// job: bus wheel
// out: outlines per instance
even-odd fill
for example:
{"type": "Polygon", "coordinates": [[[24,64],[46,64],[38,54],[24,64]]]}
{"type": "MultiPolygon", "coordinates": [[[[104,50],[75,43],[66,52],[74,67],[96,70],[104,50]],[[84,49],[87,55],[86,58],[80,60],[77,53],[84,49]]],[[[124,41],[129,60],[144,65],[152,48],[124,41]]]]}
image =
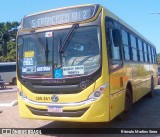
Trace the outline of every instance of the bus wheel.
{"type": "Polygon", "coordinates": [[[155,79],[151,78],[151,82],[150,93],[149,91],[148,96],[152,98],[153,96],[154,98],[154,80],[155,79]]]}
{"type": "Polygon", "coordinates": [[[132,97],[131,92],[128,88],[126,89],[125,102],[124,111],[119,115],[119,119],[121,120],[125,120],[126,119],[131,115],[132,111],[132,97]]]}
{"type": "Polygon", "coordinates": [[[16,85],[17,84],[16,79],[15,77],[12,81],[12,85],[16,85]]]}

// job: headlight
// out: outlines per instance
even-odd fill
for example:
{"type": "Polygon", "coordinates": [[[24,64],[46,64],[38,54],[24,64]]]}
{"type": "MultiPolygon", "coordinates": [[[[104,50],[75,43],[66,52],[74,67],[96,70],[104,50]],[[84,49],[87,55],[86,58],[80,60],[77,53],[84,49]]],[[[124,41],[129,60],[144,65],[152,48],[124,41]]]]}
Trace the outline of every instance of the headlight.
{"type": "Polygon", "coordinates": [[[24,92],[23,92],[19,89],[18,88],[18,92],[21,98],[27,98],[27,97],[24,92]]]}
{"type": "Polygon", "coordinates": [[[21,92],[18,94],[22,97],[20,98],[27,98],[27,96],[22,92],[21,92]]]}
{"type": "Polygon", "coordinates": [[[96,99],[101,98],[99,97],[103,94],[107,87],[107,83],[101,86],[92,93],[89,97],[89,99],[94,100],[98,100],[96,99]]]}

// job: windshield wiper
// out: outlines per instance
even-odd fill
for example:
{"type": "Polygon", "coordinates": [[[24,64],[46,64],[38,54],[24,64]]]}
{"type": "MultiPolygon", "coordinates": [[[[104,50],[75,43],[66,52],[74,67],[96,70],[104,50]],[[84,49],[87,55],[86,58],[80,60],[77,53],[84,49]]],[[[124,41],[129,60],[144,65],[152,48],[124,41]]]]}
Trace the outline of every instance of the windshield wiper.
{"type": "Polygon", "coordinates": [[[62,43],[61,42],[61,38],[60,41],[60,46],[59,50],[60,60],[60,64],[62,67],[63,62],[62,64],[62,57],[64,52],[68,46],[70,41],[71,41],[72,38],[75,31],[79,26],[79,24],[73,24],[69,31],[65,37],[62,43]]]}
{"type": "Polygon", "coordinates": [[[46,61],[46,65],[48,65],[48,54],[49,50],[48,49],[48,41],[46,37],[46,46],[41,39],[35,34],[35,31],[30,31],[32,35],[36,42],[37,41],[45,51],[46,61]]]}
{"type": "Polygon", "coordinates": [[[36,41],[40,44],[43,49],[46,50],[45,44],[43,42],[35,33],[35,31],[31,31],[30,30],[31,34],[35,40],[36,41]]]}
{"type": "Polygon", "coordinates": [[[75,31],[79,26],[79,24],[73,24],[71,28],[65,37],[61,45],[60,44],[59,53],[63,54],[62,53],[64,52],[68,45],[75,31]]]}
{"type": "Polygon", "coordinates": [[[48,45],[48,39],[46,37],[46,47],[45,52],[46,60],[46,64],[48,67],[48,52],[49,54],[48,45]]]}

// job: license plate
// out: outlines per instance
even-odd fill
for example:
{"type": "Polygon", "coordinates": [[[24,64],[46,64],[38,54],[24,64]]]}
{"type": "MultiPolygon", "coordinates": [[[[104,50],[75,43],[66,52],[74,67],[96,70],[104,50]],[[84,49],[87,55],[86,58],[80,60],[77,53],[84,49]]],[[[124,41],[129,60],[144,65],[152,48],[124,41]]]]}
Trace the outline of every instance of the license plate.
{"type": "Polygon", "coordinates": [[[63,112],[63,110],[61,106],[48,106],[48,112],[63,112]]]}

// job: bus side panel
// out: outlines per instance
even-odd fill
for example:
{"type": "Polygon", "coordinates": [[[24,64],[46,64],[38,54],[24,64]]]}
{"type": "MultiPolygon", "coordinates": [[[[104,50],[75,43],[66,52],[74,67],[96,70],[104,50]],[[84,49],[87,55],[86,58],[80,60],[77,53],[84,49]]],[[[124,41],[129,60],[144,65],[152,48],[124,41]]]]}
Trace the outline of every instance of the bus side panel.
{"type": "Polygon", "coordinates": [[[154,87],[156,87],[158,83],[158,69],[157,64],[153,64],[154,72],[153,77],[154,75],[154,87]]]}
{"type": "Polygon", "coordinates": [[[146,94],[150,91],[151,81],[150,68],[149,64],[144,64],[140,67],[142,67],[141,70],[141,75],[140,73],[141,79],[141,89],[142,93],[141,96],[138,97],[140,98],[146,94]]]}
{"type": "Polygon", "coordinates": [[[0,75],[2,79],[3,80],[7,83],[11,83],[14,81],[12,80],[16,78],[16,62],[6,62],[4,63],[0,63],[0,69],[1,67],[0,71],[0,75]]]}
{"type": "Polygon", "coordinates": [[[139,74],[140,78],[140,82],[138,86],[139,86],[139,91],[135,93],[137,94],[134,96],[136,96],[136,100],[134,101],[138,101],[144,94],[145,89],[146,91],[145,87],[145,83],[146,85],[145,81],[145,77],[144,73],[145,75],[144,64],[141,63],[139,67],[140,75],[139,74]]]}
{"type": "Polygon", "coordinates": [[[16,79],[16,71],[12,72],[4,72],[0,73],[2,80],[3,80],[7,83],[12,83],[12,81],[15,77],[16,79]]]}
{"type": "Polygon", "coordinates": [[[110,74],[110,100],[111,101],[110,104],[110,119],[112,119],[119,114],[124,110],[124,102],[125,98],[124,83],[125,76],[125,72],[124,70],[126,69],[122,68],[124,69],[121,69],[110,74]]]}
{"type": "Polygon", "coordinates": [[[134,63],[133,61],[132,66],[132,77],[133,83],[132,84],[133,90],[132,90],[134,97],[133,98],[133,102],[135,102],[138,98],[142,97],[143,93],[142,89],[141,91],[141,85],[140,87],[141,83],[141,79],[140,72],[141,64],[138,62],[134,63]]]}
{"type": "Polygon", "coordinates": [[[154,87],[156,87],[158,83],[158,69],[157,64],[150,64],[150,71],[151,69],[150,73],[151,71],[151,76],[153,76],[154,80],[154,87]]]}
{"type": "MultiPolygon", "coordinates": [[[[110,101],[109,108],[109,112],[110,120],[111,120],[119,114],[124,110],[124,97],[125,93],[124,88],[124,82],[126,78],[125,75],[124,71],[125,72],[124,68],[119,68],[119,70],[114,71],[114,72],[110,70],[109,75],[109,86],[110,98],[109,96],[110,101]]],[[[112,16],[106,9],[105,14],[105,16],[112,16]]],[[[108,66],[106,67],[114,68],[114,63],[113,66],[110,66],[113,64],[108,64],[108,66]]],[[[106,55],[107,60],[109,60],[108,57],[110,56],[106,55]]],[[[107,39],[107,37],[103,38],[106,39],[107,39]]]]}
{"type": "Polygon", "coordinates": [[[110,95],[110,102],[111,100],[110,105],[110,120],[111,120],[118,115],[124,110],[124,106],[125,102],[124,103],[125,99],[125,90],[123,90],[123,91],[115,93],[115,94],[110,95]]]}
{"type": "Polygon", "coordinates": [[[109,116],[109,104],[108,106],[109,102],[109,99],[110,97],[103,96],[100,100],[98,100],[92,105],[90,109],[91,111],[89,113],[87,120],[87,122],[98,122],[96,121],[101,122],[106,122],[110,121],[109,116]]]}

